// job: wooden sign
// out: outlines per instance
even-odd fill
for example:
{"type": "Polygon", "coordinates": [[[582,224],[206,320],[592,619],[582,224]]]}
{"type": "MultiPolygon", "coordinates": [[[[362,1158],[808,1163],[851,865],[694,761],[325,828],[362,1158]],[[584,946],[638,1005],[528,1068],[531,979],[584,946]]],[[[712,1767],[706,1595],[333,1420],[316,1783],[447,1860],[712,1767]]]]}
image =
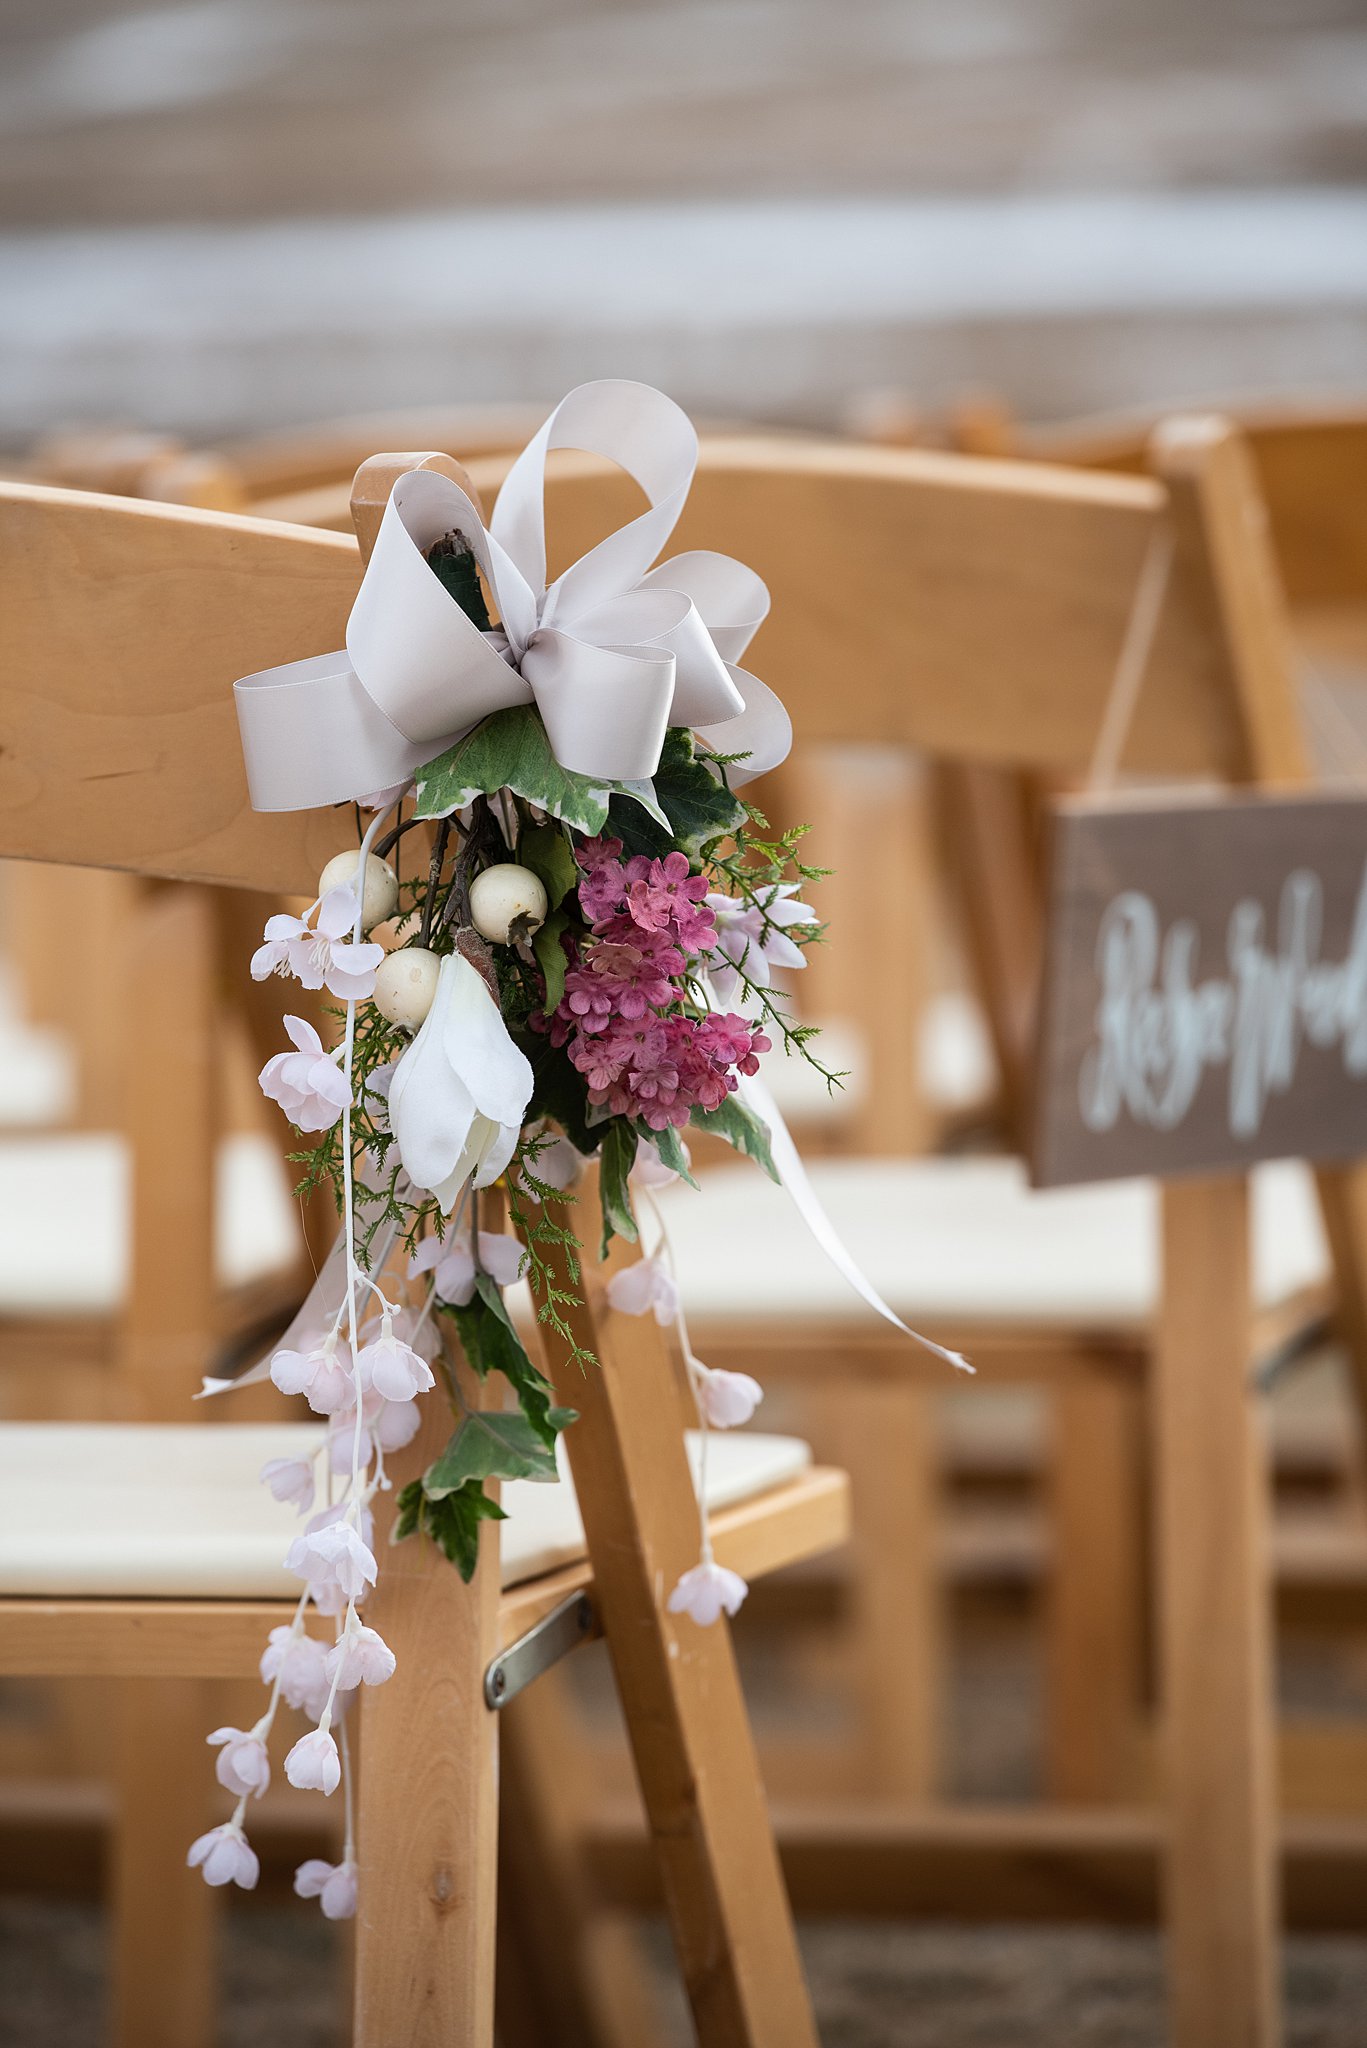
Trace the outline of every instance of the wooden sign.
{"type": "Polygon", "coordinates": [[[1145,1175],[1163,1176],[1240,1171],[1266,1158],[1341,1159],[1367,1153],[1367,799],[1334,795],[1291,798],[1223,794],[1215,799],[1064,803],[1056,812],[1038,1058],[1032,1176],[1039,1187],[1145,1175]]]}

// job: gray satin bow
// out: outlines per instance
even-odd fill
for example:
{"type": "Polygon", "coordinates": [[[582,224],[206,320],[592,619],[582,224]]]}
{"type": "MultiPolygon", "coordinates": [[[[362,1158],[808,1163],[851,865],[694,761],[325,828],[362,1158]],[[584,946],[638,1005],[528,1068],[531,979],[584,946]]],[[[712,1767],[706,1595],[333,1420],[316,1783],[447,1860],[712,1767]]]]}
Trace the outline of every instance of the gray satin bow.
{"type": "Polygon", "coordinates": [[[258,811],[300,809],[350,800],[401,783],[491,711],[535,702],[561,766],[602,782],[641,780],[654,773],[667,727],[689,725],[721,751],[749,755],[730,775],[738,783],[777,765],[788,753],[792,731],[781,701],[737,664],[769,608],[766,586],[747,566],[721,554],[693,551],[651,568],[682,511],[697,463],[697,435],[683,411],[656,389],[630,381],[603,381],[580,386],[564,399],[509,470],[488,529],[464,490],[435,471],[412,471],[397,481],[348,622],[346,649],[239,679],[235,693],[251,799],[258,811]],[[546,588],[544,511],[545,458],[558,447],[604,455],[633,477],[648,499],[648,510],[604,539],[546,588]],[[481,633],[432,572],[425,553],[454,529],[468,539],[496,601],[501,627],[481,633]]]}

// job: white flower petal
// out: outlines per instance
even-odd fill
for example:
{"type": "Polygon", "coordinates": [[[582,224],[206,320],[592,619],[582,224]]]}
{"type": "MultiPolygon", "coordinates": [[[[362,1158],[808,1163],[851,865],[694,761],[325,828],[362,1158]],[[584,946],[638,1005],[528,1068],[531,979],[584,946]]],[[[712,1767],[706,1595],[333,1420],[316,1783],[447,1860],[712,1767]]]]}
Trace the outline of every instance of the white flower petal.
{"type": "Polygon", "coordinates": [[[441,974],[450,981],[450,996],[441,1029],[449,1058],[468,1088],[479,1111],[501,1125],[515,1124],[520,1128],[535,1083],[529,1061],[511,1039],[497,1005],[478,971],[460,954],[452,954],[443,962],[441,974]]]}
{"type": "Polygon", "coordinates": [[[521,1275],[524,1257],[522,1246],[517,1238],[507,1233],[479,1232],[479,1250],[482,1265],[500,1287],[512,1285],[521,1275]]]}

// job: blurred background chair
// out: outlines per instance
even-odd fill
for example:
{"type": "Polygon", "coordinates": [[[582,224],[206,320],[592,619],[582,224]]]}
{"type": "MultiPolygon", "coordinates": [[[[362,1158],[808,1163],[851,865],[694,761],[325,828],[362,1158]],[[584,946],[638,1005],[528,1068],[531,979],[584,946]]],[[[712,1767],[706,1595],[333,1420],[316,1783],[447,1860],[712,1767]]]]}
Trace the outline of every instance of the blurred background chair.
{"type": "MultiPolygon", "coordinates": [[[[1175,430],[1165,445],[1165,488],[1088,482],[1083,476],[925,457],[884,458],[828,448],[709,447],[679,539],[686,545],[702,532],[758,565],[776,594],[765,666],[815,740],[867,738],[1076,776],[1085,768],[1098,729],[1148,540],[1158,520],[1171,520],[1179,551],[1128,758],[1143,771],[1274,782],[1304,777],[1279,589],[1259,534],[1257,494],[1237,439],[1220,426],[1175,430]]],[[[985,1159],[887,1166],[817,1164],[815,1181],[887,1294],[909,1318],[967,1349],[984,1372],[1060,1380],[1066,1421],[1054,1474],[1057,1757],[1074,1790],[1114,1798],[1143,1689],[1136,1651],[1147,1567],[1134,1516],[1139,1403],[1156,1402],[1149,1454],[1166,1497],[1178,1490],[1164,1410],[1171,1369],[1145,1394],[1142,1372],[1161,1295],[1151,1196],[1140,1188],[1027,1198],[1011,1162],[985,1159]]],[[[936,1519],[925,1370],[862,1319],[811,1256],[796,1216],[725,1169],[709,1173],[702,1202],[680,1191],[665,1202],[696,1341],[707,1357],[782,1381],[804,1371],[838,1381],[852,1416],[869,1373],[885,1406],[856,1451],[856,1525],[879,1501],[879,1458],[888,1519],[856,1539],[858,1585],[871,1613],[861,1703],[883,1696],[882,1736],[928,1768],[926,1677],[938,1660],[930,1534],[936,1519]],[[721,1240],[736,1247],[729,1265],[707,1250],[721,1240]]],[[[1240,1803],[1266,1794],[1223,1763],[1219,1729],[1190,1708],[1207,1655],[1206,1701],[1241,1662],[1171,1628],[1177,1587],[1199,1565],[1201,1484],[1181,1498],[1154,1565],[1167,1678],[1166,1773],[1177,1824],[1174,1897],[1179,1971],[1222,1969],[1207,1909],[1237,1871],[1240,1803]]],[[[1266,1208],[1258,1238],[1261,1348],[1322,1321],[1327,1263],[1306,1179],[1278,1168],[1259,1177],[1266,1208]]],[[[1355,1216],[1359,1175],[1321,1175],[1337,1260],[1338,1303],[1348,1329],[1361,1328],[1363,1246],[1355,1216]]],[[[610,477],[585,473],[552,485],[552,521],[565,559],[621,514],[610,477]]],[[[1237,2034],[1251,1974],[1246,1947],[1217,1996],[1237,2034]]],[[[871,838],[859,869],[866,886],[899,888],[871,838]]],[[[1228,1454],[1240,1472],[1251,1420],[1238,1389],[1228,1454]]],[[[1272,1710],[1256,1689],[1221,1700],[1231,1722],[1272,1710]]],[[[1248,1574],[1249,1628],[1266,1596],[1253,1549],[1240,1566],[1248,1574]]],[[[846,966],[880,1000],[880,953],[846,966]]],[[[896,1772],[883,1751],[874,1770],[881,1787],[896,1772]]]]}

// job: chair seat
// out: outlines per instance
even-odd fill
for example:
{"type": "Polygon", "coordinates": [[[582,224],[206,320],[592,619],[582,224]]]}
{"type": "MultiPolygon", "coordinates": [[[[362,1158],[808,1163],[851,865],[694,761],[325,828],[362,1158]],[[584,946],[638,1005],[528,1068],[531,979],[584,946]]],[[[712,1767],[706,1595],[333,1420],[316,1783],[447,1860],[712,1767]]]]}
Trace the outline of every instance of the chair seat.
{"type": "MultiPolygon", "coordinates": [[[[322,1444],[322,1430],[311,1424],[100,1425],[25,1423],[0,1426],[0,1595],[63,1597],[286,1598],[299,1592],[299,1582],[281,1568],[284,1552],[302,1524],[291,1506],[275,1502],[257,1476],[268,1458],[311,1456],[322,1444]]],[[[503,1488],[502,1579],[507,1588],[581,1558],[587,1549],[572,1484],[566,1474],[559,1485],[516,1481],[503,1488]]],[[[795,1439],[742,1431],[711,1435],[707,1460],[707,1504],[714,1511],[755,1497],[803,1473],[812,1462],[808,1446],[795,1439]]],[[[689,1452],[697,1478],[699,1438],[689,1436],[689,1452]]]]}
{"type": "MultiPolygon", "coordinates": [[[[129,1160],[126,1146],[119,1134],[76,1132],[0,1138],[0,1314],[112,1314],[125,1295],[129,1265],[129,1160]]],[[[265,1136],[238,1134],[223,1141],[217,1159],[215,1246],[218,1278],[227,1287],[244,1285],[282,1271],[297,1255],[300,1227],[283,1160],[265,1136]]]]}
{"type": "MultiPolygon", "coordinates": [[[[1157,1186],[1146,1180],[1042,1192],[1029,1189],[1021,1163],[1001,1156],[944,1160],[829,1159],[811,1162],[810,1176],[838,1232],[873,1284],[907,1320],[940,1326],[958,1324],[1129,1325],[1147,1320],[1156,1309],[1159,1275],[1157,1186]]],[[[814,1317],[870,1321],[870,1313],[816,1246],[789,1196],[748,1163],[708,1170],[699,1194],[682,1184],[666,1189],[661,1203],[690,1320],[797,1320],[814,1317]]],[[[1258,1307],[1269,1308],[1329,1281],[1330,1268],[1312,1177],[1299,1162],[1260,1167],[1253,1176],[1255,1293],[1258,1307]]]]}

